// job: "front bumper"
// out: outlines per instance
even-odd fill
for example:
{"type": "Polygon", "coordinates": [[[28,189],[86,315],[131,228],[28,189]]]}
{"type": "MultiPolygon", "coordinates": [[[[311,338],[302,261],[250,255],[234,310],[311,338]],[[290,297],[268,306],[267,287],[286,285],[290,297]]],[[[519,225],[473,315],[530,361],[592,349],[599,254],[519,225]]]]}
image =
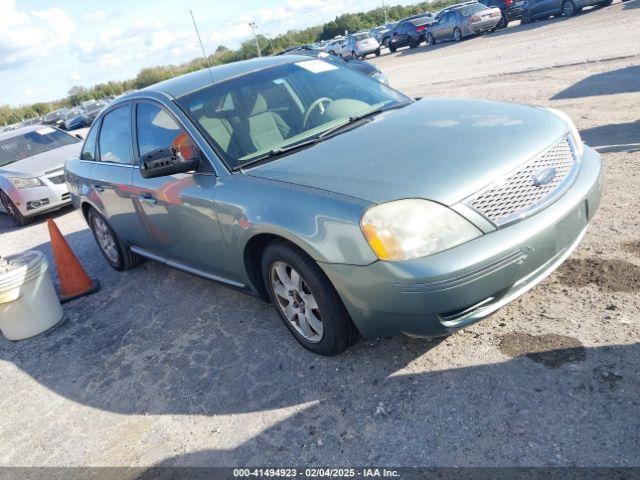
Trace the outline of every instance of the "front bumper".
{"type": "Polygon", "coordinates": [[[54,175],[40,178],[45,186],[23,189],[19,189],[11,188],[6,192],[23,216],[31,216],[58,209],[71,203],[71,196],[66,182],[60,183],[55,183],[50,179],[63,174],[61,172],[54,175]],[[42,202],[42,205],[35,208],[28,207],[31,202],[42,202]]]}
{"type": "Polygon", "coordinates": [[[529,290],[555,270],[576,248],[599,205],[603,186],[600,158],[595,151],[586,147],[580,170],[573,185],[554,203],[529,218],[494,231],[456,248],[423,258],[401,262],[378,262],[365,266],[320,264],[334,285],[361,334],[366,338],[401,333],[416,336],[442,336],[482,319],[529,290]]]}

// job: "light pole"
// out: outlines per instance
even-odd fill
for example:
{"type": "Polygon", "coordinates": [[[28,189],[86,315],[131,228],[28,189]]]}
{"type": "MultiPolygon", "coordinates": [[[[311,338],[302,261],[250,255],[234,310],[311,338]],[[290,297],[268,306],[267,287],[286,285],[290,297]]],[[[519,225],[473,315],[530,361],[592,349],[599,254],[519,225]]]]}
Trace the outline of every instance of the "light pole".
{"type": "Polygon", "coordinates": [[[382,6],[384,13],[385,20],[385,24],[389,23],[388,22],[388,17],[386,5],[384,0],[382,0],[382,6]]]}
{"type": "Polygon", "coordinates": [[[255,43],[256,45],[258,57],[261,57],[261,54],[259,45],[256,33],[257,25],[254,21],[253,21],[249,23],[249,25],[252,29],[255,43]]]}

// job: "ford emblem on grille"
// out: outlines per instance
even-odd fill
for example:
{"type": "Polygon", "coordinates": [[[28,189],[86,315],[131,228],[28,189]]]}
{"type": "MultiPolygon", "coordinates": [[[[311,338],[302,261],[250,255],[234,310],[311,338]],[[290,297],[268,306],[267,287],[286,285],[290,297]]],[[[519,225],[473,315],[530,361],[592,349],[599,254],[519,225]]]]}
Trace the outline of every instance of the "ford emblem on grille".
{"type": "Polygon", "coordinates": [[[535,173],[533,177],[533,181],[534,185],[539,187],[547,184],[551,182],[555,178],[556,174],[556,169],[552,167],[548,167],[539,171],[535,173]]]}

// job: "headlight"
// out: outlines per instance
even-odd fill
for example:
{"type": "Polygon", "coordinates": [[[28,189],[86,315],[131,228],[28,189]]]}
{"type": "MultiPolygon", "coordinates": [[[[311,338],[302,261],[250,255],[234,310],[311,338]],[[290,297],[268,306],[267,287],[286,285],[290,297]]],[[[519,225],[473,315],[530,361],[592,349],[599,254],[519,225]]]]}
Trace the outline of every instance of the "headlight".
{"type": "Polygon", "coordinates": [[[568,115],[561,111],[552,108],[548,108],[549,111],[554,114],[566,123],[569,128],[572,139],[576,149],[576,152],[581,159],[584,152],[584,145],[579,132],[577,128],[572,120],[568,115]]]}
{"type": "Polygon", "coordinates": [[[9,179],[17,189],[23,189],[36,187],[44,185],[39,178],[25,178],[13,177],[9,179]]]}
{"type": "Polygon", "coordinates": [[[483,235],[474,225],[452,210],[439,204],[425,200],[415,199],[404,199],[375,206],[366,211],[361,220],[361,227],[370,246],[379,259],[393,261],[406,260],[425,256],[451,248],[483,235]]]}

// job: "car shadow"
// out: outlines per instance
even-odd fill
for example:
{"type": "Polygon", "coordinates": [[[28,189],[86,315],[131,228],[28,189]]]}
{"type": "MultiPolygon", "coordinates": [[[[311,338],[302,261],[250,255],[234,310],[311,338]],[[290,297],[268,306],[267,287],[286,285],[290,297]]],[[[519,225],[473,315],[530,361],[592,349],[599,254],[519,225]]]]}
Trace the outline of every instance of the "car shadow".
{"type": "Polygon", "coordinates": [[[551,100],[571,99],[596,96],[608,95],[622,93],[632,93],[640,91],[640,66],[636,65],[591,75],[563,90],[554,95],[551,100]]]}
{"type": "Polygon", "coordinates": [[[624,10],[629,10],[633,9],[640,8],[640,1],[636,0],[632,0],[627,2],[626,2],[623,7],[624,10]]]}
{"type": "Polygon", "coordinates": [[[600,153],[613,153],[624,152],[631,153],[640,152],[640,120],[633,122],[618,124],[610,124],[583,130],[580,132],[583,139],[587,144],[594,148],[600,153]]]}
{"type": "MultiPolygon", "coordinates": [[[[264,465],[383,465],[516,466],[607,465],[632,466],[634,448],[624,444],[637,441],[639,409],[637,398],[640,391],[635,372],[640,354],[640,344],[587,348],[577,346],[546,351],[543,355],[567,361],[554,369],[530,351],[511,352],[512,358],[504,362],[381,378],[362,378],[358,372],[333,374],[333,385],[299,412],[266,428],[258,434],[232,448],[203,450],[166,458],[147,471],[153,473],[159,468],[264,465]],[[625,416],[615,416],[600,404],[625,406],[625,416]],[[384,410],[375,407],[384,398],[384,410]],[[377,398],[370,398],[371,391],[376,392],[377,398]]],[[[367,357],[347,357],[348,362],[371,361],[378,351],[367,357]]],[[[544,478],[566,478],[567,471],[559,470],[556,477],[545,471],[544,478]]],[[[474,475],[436,476],[440,478],[479,478],[476,471],[474,475]]],[[[376,366],[389,364],[393,359],[385,357],[376,366]]],[[[496,478],[493,472],[483,478],[496,478]]]]}

